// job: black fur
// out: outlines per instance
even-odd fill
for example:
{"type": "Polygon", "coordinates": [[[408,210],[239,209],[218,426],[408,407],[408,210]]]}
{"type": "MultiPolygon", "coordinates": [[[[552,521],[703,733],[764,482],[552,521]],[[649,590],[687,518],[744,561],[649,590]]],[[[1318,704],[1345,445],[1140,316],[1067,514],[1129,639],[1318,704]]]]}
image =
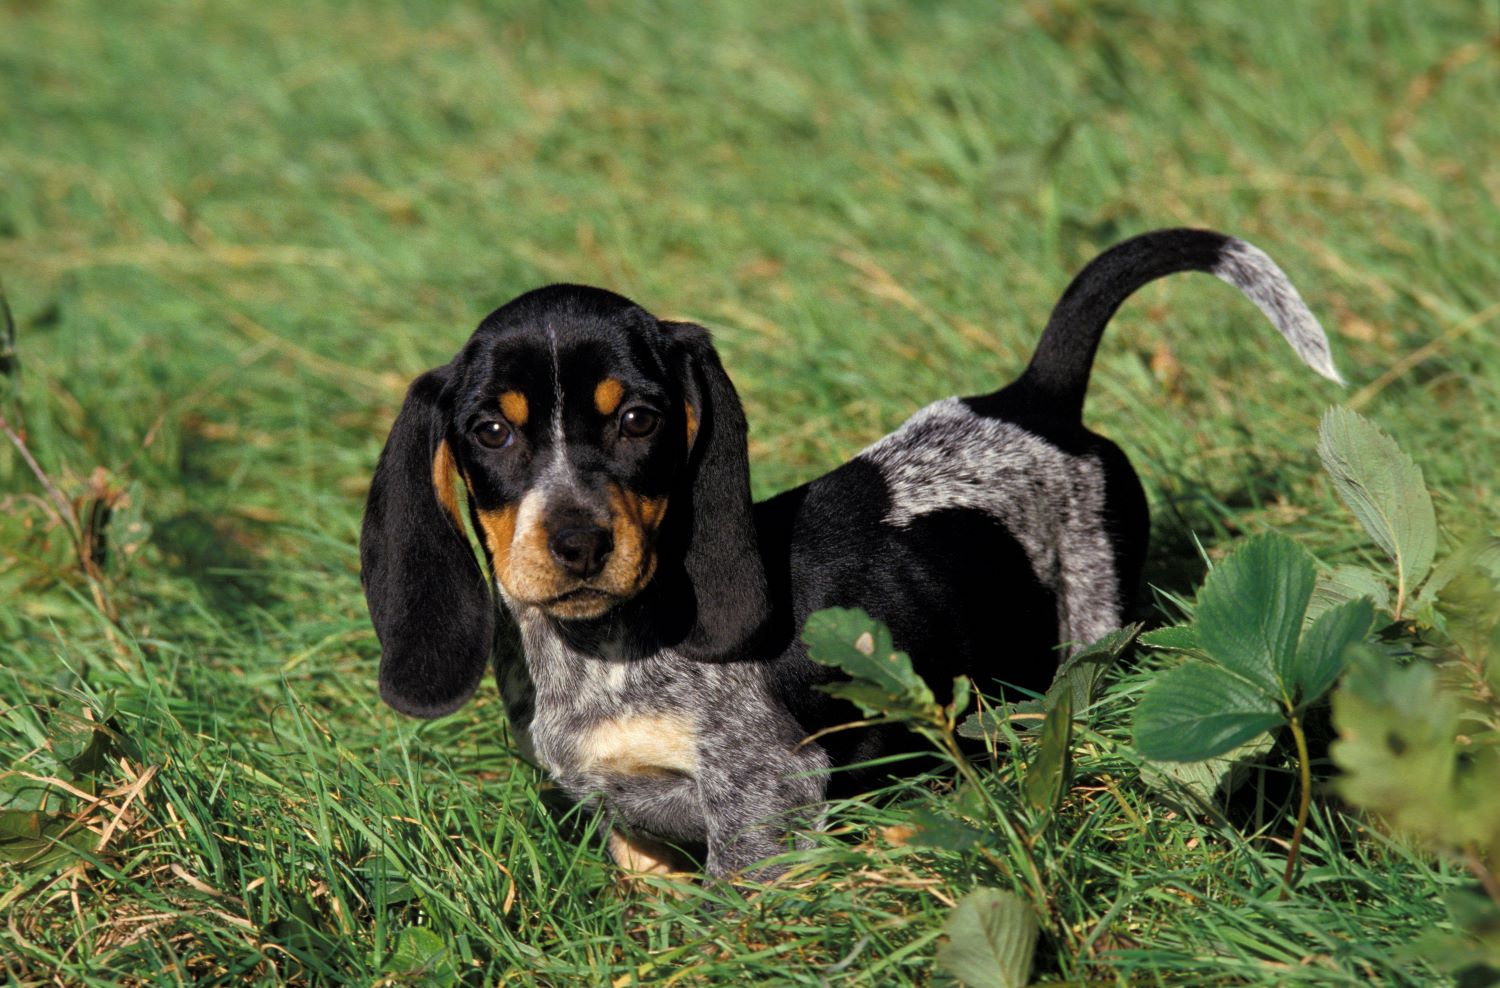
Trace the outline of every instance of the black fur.
{"type": "Polygon", "coordinates": [[[441,367],[418,378],[412,385],[379,460],[370,489],[361,534],[361,577],[373,624],[381,643],[380,696],[401,712],[420,717],[437,717],[455,710],[471,696],[483,676],[488,661],[496,613],[488,585],[465,536],[439,502],[432,481],[432,460],[449,427],[443,394],[449,371],[441,367]]]}

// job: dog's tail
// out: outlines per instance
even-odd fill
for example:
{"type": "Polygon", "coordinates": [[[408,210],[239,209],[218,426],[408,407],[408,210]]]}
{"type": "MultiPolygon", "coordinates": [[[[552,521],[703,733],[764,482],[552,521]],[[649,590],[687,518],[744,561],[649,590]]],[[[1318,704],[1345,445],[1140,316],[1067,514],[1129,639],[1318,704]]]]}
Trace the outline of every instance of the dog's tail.
{"type": "Polygon", "coordinates": [[[1054,412],[1081,414],[1095,351],[1106,325],[1120,305],[1139,288],[1156,279],[1181,271],[1205,271],[1237,287],[1261,309],[1307,365],[1325,378],[1344,383],[1333,364],[1325,333],[1283,271],[1262,251],[1247,242],[1206,230],[1180,228],[1154,231],[1126,240],[1096,256],[1072,281],[1055,306],[1031,361],[1017,384],[1040,393],[1054,412]]]}

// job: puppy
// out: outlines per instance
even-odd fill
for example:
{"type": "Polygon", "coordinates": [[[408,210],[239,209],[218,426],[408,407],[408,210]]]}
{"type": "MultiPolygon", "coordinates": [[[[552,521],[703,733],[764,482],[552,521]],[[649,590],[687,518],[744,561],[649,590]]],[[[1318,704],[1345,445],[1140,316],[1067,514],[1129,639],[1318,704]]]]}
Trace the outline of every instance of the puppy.
{"type": "Polygon", "coordinates": [[[877,758],[906,741],[898,729],[834,732],[808,743],[818,730],[858,719],[854,709],[816,689],[837,674],[809,660],[798,633],[810,612],[832,606],[862,608],[884,624],[936,689],[959,675],[1045,689],[1065,646],[1090,642],[1118,626],[1139,582],[1150,528],[1143,490],[1120,448],[1084,427],[1080,418],[1095,348],[1114,310],[1141,285],[1177,271],[1209,271],[1248,295],[1314,371],[1337,381],[1324,333],[1282,271],[1257,247],[1211,231],[1179,229],[1151,232],[1112,247],[1083,268],[1056,304],[1030,364],[1015,382],[990,394],[937,401],[831,473],[758,504],[751,504],[744,412],[705,329],[656,318],[627,299],[600,289],[558,284],[524,294],[489,315],[454,359],[413,382],[374,473],[361,533],[362,584],[381,646],[380,695],[403,714],[435,718],[457,709],[475,690],[491,657],[519,747],[574,799],[592,803],[609,818],[612,854],[629,870],[665,870],[665,844],[702,848],[710,875],[773,875],[757,863],[785,849],[788,830],[816,826],[831,780],[847,788],[864,782],[858,773],[828,771],[877,758]],[[489,566],[482,571],[466,531],[466,520],[489,566]]]}

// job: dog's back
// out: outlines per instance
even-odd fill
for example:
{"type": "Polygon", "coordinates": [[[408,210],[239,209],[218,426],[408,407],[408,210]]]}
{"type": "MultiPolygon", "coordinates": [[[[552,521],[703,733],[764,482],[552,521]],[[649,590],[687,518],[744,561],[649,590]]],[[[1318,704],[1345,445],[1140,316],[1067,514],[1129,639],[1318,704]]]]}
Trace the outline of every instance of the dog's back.
{"type": "MultiPolygon", "coordinates": [[[[1337,381],[1324,334],[1290,282],[1269,257],[1251,245],[1208,230],[1162,230],[1128,240],[1101,254],[1074,279],[1055,308],[1031,363],[1018,381],[987,395],[936,401],[832,473],[757,505],[761,552],[785,614],[775,646],[783,652],[774,672],[781,697],[806,723],[819,729],[853,719],[853,709],[810,688],[835,675],[808,660],[798,634],[809,613],[830,606],[862,608],[884,624],[941,696],[954,676],[969,675],[985,689],[1003,685],[1039,693],[1050,684],[1060,657],[1120,626],[1139,589],[1149,533],[1149,510],[1138,478],[1119,446],[1083,427],[1081,415],[1093,356],[1108,320],[1129,295],[1152,280],[1184,270],[1209,271],[1253,299],[1308,365],[1337,381]]],[[[874,757],[878,745],[855,743],[852,756],[874,757]]]]}

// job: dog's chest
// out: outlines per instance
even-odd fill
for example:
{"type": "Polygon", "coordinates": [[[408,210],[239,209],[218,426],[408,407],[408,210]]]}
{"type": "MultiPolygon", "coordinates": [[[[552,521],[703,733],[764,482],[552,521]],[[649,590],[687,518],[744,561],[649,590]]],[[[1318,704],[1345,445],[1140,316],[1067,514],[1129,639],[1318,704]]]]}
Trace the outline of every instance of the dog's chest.
{"type": "Polygon", "coordinates": [[[574,649],[543,623],[521,620],[525,676],[502,675],[510,710],[530,710],[525,724],[512,713],[512,724],[524,748],[528,745],[536,761],[567,787],[576,780],[599,777],[672,774],[691,775],[698,769],[699,721],[682,671],[672,669],[670,652],[645,657],[621,655],[606,647],[600,655],[585,655],[574,649]],[[530,692],[530,703],[512,701],[512,695],[524,689],[530,692]]]}

